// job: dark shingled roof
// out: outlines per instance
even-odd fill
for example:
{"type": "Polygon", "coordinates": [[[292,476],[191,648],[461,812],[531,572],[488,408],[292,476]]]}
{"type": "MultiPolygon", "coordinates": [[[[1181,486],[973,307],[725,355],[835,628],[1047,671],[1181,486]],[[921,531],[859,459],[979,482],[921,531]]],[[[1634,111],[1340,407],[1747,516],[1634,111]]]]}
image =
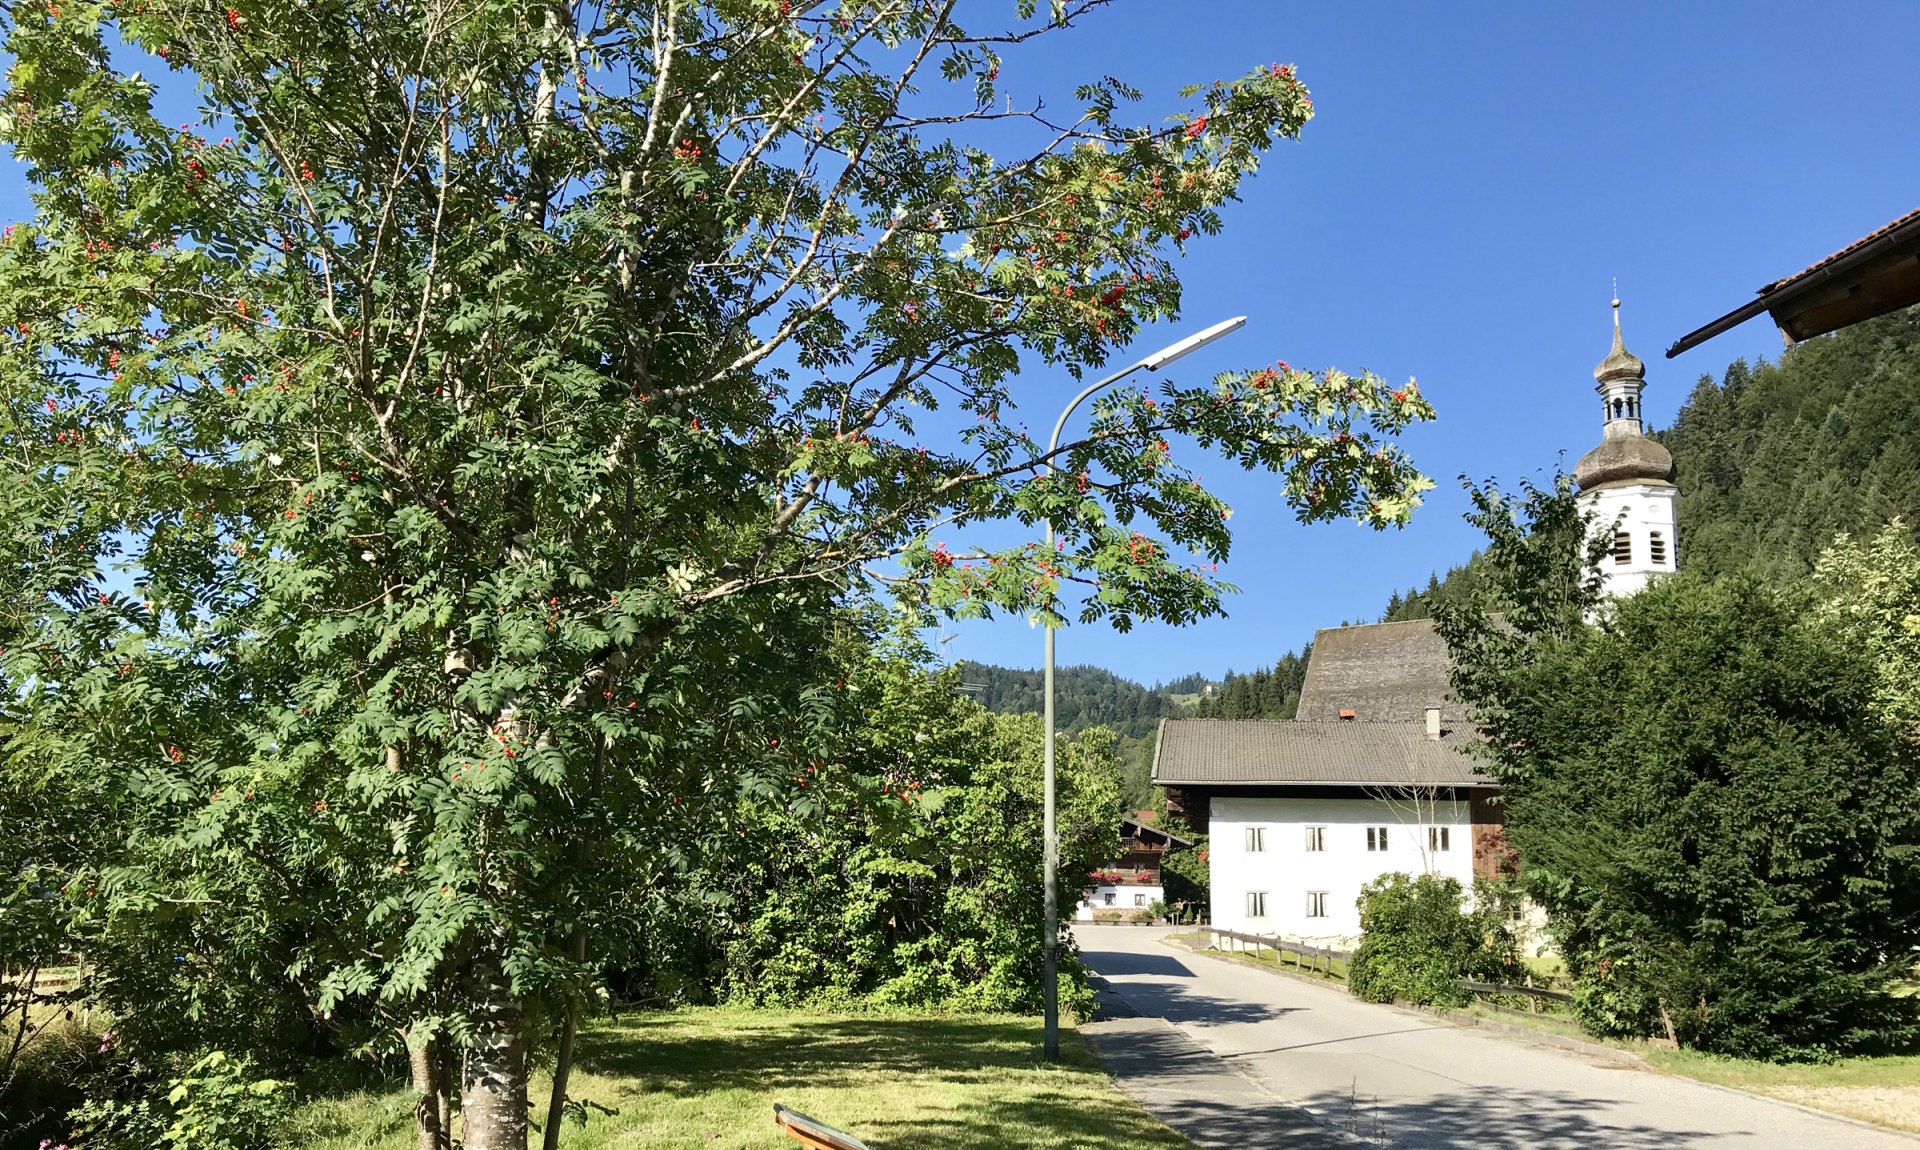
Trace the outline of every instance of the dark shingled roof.
{"type": "Polygon", "coordinates": [[[1123,816],[1121,820],[1122,838],[1144,838],[1155,836],[1166,841],[1168,846],[1194,846],[1193,840],[1141,821],[1137,817],[1123,816]]]}
{"type": "Polygon", "coordinates": [[[1341,709],[1351,709],[1361,722],[1423,722],[1427,707],[1441,706],[1444,719],[1457,722],[1465,718],[1464,710],[1451,696],[1448,678],[1450,659],[1444,642],[1435,631],[1431,619],[1319,630],[1316,635],[1304,681],[1296,718],[1307,721],[1338,721],[1341,709]]]}
{"type": "Polygon", "coordinates": [[[1152,780],[1162,786],[1226,785],[1491,786],[1493,782],[1475,772],[1475,761],[1462,752],[1475,737],[1469,729],[1447,731],[1440,740],[1427,739],[1424,724],[1347,721],[1328,723],[1245,720],[1168,719],[1162,721],[1152,780]]]}

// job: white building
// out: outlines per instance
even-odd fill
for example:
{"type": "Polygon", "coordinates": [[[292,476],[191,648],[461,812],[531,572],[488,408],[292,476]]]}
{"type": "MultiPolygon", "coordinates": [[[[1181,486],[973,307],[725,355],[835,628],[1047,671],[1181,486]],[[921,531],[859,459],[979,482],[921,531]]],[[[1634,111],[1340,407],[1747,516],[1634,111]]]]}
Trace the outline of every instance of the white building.
{"type": "Polygon", "coordinates": [[[1470,890],[1475,874],[1497,874],[1508,859],[1492,782],[1476,773],[1474,760],[1461,753],[1472,732],[1445,718],[1444,647],[1427,621],[1321,631],[1316,638],[1301,706],[1302,717],[1317,713],[1329,697],[1351,703],[1333,710],[1351,717],[1314,721],[1166,720],[1161,727],[1155,765],[1155,784],[1168,788],[1168,808],[1208,835],[1212,922],[1219,927],[1349,949],[1360,934],[1357,901],[1363,885],[1389,873],[1434,873],[1453,877],[1470,890]],[[1408,722],[1392,701],[1410,691],[1425,703],[1408,722]],[[1442,677],[1436,685],[1430,673],[1437,647],[1442,677]]]}
{"type": "Polygon", "coordinates": [[[1582,509],[1594,515],[1595,529],[1611,536],[1610,554],[1601,567],[1605,590],[1611,596],[1630,595],[1644,588],[1653,577],[1677,570],[1677,490],[1672,482],[1674,461],[1666,448],[1644,435],[1641,397],[1645,384],[1643,362],[1624,348],[1619,316],[1620,300],[1614,299],[1614,340],[1610,354],[1595,368],[1596,389],[1603,403],[1603,438],[1599,445],[1580,459],[1573,470],[1582,509]]]}

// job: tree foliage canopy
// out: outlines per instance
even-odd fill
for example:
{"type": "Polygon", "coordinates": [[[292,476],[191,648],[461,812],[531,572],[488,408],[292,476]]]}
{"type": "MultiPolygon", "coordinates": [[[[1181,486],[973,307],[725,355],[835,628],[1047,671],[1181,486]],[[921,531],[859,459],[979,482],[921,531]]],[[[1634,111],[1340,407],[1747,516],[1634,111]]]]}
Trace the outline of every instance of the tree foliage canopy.
{"type": "MultiPolygon", "coordinates": [[[[582,998],[592,971],[654,905],[626,897],[620,876],[673,869],[732,826],[741,794],[808,812],[795,766],[843,763],[843,690],[820,655],[846,597],[889,586],[909,611],[1183,621],[1218,612],[1229,509],[1173,457],[1186,442],[1268,471],[1303,519],[1404,523],[1426,485],[1389,439],[1433,412],[1414,385],[1284,365],[1106,394],[1086,433],[1049,457],[1018,421],[1017,373],[1042,364],[1077,376],[1180,307],[1174,256],[1219,220],[1270,146],[1300,133],[1313,103],[1288,65],[1186,90],[1172,119],[1140,127],[1124,111],[1141,94],[1110,77],[1077,88],[1075,113],[1002,109],[1001,52],[1068,27],[1101,4],[1020,2],[967,29],[947,3],[621,2],[568,6],[81,0],[12,10],[0,136],[26,166],[37,214],[0,237],[1,681],[43,740],[42,771],[98,781],[113,847],[71,861],[84,930],[153,940],[169,922],[212,964],[251,954],[330,1029],[356,1014],[377,1021],[350,1041],[450,1041],[465,1054],[466,1145],[487,1150],[524,1141],[526,1034],[582,998]],[[968,543],[987,520],[1055,526],[1059,549],[968,543]],[[156,109],[191,89],[202,110],[177,128],[156,109]]],[[[160,998],[225,1010],[192,963],[155,969],[160,998]]]]}
{"type": "Polygon", "coordinates": [[[1908,971],[1920,915],[1915,859],[1920,830],[1915,745],[1873,708],[1877,670],[1863,651],[1817,619],[1805,591],[1745,574],[1715,580],[1683,571],[1623,600],[1602,604],[1593,593],[1593,546],[1604,546],[1604,532],[1584,545],[1575,500],[1564,481],[1516,500],[1484,488],[1475,497],[1488,534],[1488,588],[1475,604],[1441,611],[1439,626],[1455,658],[1454,684],[1483,728],[1486,768],[1502,783],[1507,835],[1524,862],[1529,891],[1545,908],[1576,983],[1576,1009],[1599,1034],[1670,1034],[1689,1046],[1757,1058],[1824,1057],[1909,1038],[1917,1027],[1913,1002],[1889,992],[1908,971]]]}

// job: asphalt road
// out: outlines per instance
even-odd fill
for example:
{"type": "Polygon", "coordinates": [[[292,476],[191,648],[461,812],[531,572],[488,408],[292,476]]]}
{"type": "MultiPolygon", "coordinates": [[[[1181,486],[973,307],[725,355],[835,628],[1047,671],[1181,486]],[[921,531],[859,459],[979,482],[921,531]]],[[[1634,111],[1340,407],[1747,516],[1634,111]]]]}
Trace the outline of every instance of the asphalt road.
{"type": "MultiPolygon", "coordinates": [[[[1917,1150],[1920,1140],[1821,1115],[1789,1105],[1647,1071],[1628,1058],[1578,1053],[1460,1029],[1409,1011],[1357,1002],[1338,986],[1324,986],[1175,950],[1162,943],[1163,928],[1105,927],[1079,930],[1083,958],[1135,1013],[1165,1019],[1255,1084],[1337,1128],[1378,1144],[1427,1150],[1525,1150],[1810,1147],[1820,1150],[1917,1150]]],[[[1249,1127],[1263,1120],[1249,1110],[1249,1127]]]]}

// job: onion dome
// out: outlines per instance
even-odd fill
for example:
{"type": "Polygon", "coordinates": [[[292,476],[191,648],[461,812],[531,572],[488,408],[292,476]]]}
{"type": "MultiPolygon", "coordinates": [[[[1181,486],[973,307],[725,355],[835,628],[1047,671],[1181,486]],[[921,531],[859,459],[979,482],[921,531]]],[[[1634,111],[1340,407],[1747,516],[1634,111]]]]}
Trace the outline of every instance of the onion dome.
{"type": "Polygon", "coordinates": [[[1622,331],[1618,319],[1619,299],[1612,302],[1615,320],[1611,352],[1594,368],[1593,376],[1600,385],[1619,380],[1635,380],[1644,385],[1645,367],[1644,362],[1624,347],[1622,331]]]}
{"type": "Polygon", "coordinates": [[[1670,452],[1659,443],[1642,435],[1605,438],[1601,444],[1580,458],[1573,470],[1573,479],[1583,492],[1603,485],[1623,482],[1646,483],[1671,483],[1675,465],[1670,452]]]}
{"type": "Polygon", "coordinates": [[[1643,434],[1641,397],[1645,384],[1645,363],[1625,349],[1619,316],[1620,300],[1612,300],[1614,326],[1612,350],[1593,371],[1603,408],[1603,438],[1601,444],[1580,459],[1574,469],[1574,479],[1583,492],[1608,484],[1627,483],[1670,484],[1673,473],[1673,459],[1668,449],[1643,434]]]}

